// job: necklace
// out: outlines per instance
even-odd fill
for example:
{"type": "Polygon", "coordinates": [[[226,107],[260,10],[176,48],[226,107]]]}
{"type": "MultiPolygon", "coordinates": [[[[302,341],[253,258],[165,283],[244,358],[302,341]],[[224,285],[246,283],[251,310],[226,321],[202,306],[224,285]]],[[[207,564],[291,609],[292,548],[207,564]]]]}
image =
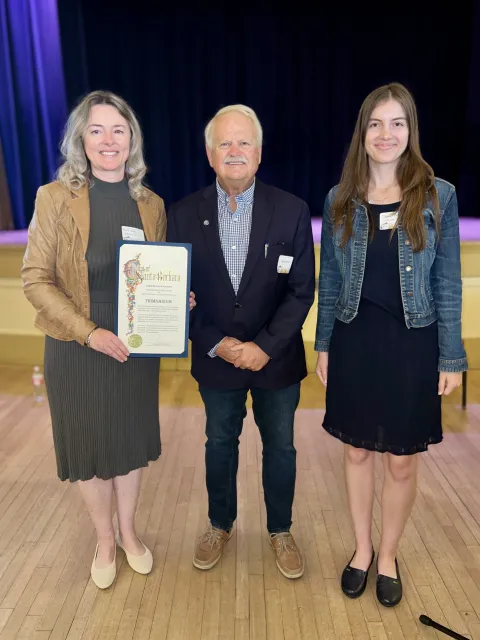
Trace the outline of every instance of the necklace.
{"type": "Polygon", "coordinates": [[[377,188],[373,191],[383,191],[385,194],[383,198],[379,197],[380,198],[369,198],[368,200],[369,204],[381,204],[385,203],[389,196],[390,191],[394,189],[398,189],[398,184],[394,184],[382,189],[377,188]]]}

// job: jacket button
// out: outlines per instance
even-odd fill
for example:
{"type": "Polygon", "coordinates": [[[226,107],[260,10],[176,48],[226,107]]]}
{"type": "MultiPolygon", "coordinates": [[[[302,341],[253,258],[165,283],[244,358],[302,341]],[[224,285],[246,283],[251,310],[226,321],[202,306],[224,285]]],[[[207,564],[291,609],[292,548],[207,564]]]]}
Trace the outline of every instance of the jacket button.
{"type": "Polygon", "coordinates": [[[409,240],[406,240],[405,243],[406,246],[409,246],[411,244],[409,240]]]}
{"type": "Polygon", "coordinates": [[[236,304],[235,302],[235,309],[240,309],[242,305],[237,302],[236,304]]]}
{"type": "Polygon", "coordinates": [[[410,297],[414,296],[413,295],[413,292],[411,291],[410,291],[406,294],[410,297]]]}
{"type": "Polygon", "coordinates": [[[407,265],[405,269],[408,273],[409,272],[413,269],[412,268],[409,264],[408,267],[407,265]]]}

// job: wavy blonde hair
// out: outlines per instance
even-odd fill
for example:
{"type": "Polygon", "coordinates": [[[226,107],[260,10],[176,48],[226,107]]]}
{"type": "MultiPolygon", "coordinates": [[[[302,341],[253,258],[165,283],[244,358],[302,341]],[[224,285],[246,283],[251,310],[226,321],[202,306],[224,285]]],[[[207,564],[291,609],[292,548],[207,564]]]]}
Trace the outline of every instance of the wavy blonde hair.
{"type": "Polygon", "coordinates": [[[89,161],[85,153],[83,141],[92,107],[98,105],[109,105],[115,108],[128,123],[131,135],[129,156],[125,168],[125,174],[128,179],[128,185],[131,196],[135,201],[146,197],[147,191],[142,182],[147,170],[143,155],[143,138],[139,123],[134,112],[124,99],[109,91],[93,91],[83,98],[70,114],[66,124],[60,148],[64,161],[57,171],[57,179],[70,189],[78,190],[85,184],[91,185],[91,171],[89,161]]]}

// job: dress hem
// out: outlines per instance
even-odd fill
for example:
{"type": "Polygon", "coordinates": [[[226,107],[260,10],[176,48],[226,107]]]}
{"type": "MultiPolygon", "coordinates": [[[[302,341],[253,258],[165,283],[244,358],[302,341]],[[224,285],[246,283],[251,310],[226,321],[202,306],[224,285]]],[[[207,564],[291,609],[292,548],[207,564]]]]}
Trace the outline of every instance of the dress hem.
{"type": "Polygon", "coordinates": [[[127,475],[133,471],[140,469],[147,468],[151,462],[154,462],[160,458],[161,452],[156,456],[148,457],[147,462],[134,467],[123,470],[114,474],[101,474],[99,475],[95,473],[87,474],[83,477],[77,477],[73,479],[67,474],[63,477],[58,472],[57,474],[59,478],[62,482],[68,481],[71,483],[82,481],[82,482],[90,480],[96,477],[97,478],[103,480],[108,480],[112,479],[116,477],[123,476],[127,475]]]}
{"type": "Polygon", "coordinates": [[[403,447],[370,441],[359,438],[354,438],[333,427],[322,424],[323,428],[331,435],[339,440],[356,448],[360,448],[381,453],[390,453],[394,455],[413,455],[417,453],[428,451],[428,446],[442,442],[443,434],[438,438],[431,437],[425,442],[408,447],[403,447]]]}

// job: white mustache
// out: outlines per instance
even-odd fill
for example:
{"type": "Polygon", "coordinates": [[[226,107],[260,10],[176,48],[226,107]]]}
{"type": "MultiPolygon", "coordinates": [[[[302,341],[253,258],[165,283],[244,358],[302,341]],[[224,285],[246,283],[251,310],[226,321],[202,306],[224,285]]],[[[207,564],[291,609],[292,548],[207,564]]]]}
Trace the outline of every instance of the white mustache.
{"type": "Polygon", "coordinates": [[[247,164],[247,159],[243,156],[227,156],[224,161],[224,164],[234,163],[238,163],[247,164]]]}

